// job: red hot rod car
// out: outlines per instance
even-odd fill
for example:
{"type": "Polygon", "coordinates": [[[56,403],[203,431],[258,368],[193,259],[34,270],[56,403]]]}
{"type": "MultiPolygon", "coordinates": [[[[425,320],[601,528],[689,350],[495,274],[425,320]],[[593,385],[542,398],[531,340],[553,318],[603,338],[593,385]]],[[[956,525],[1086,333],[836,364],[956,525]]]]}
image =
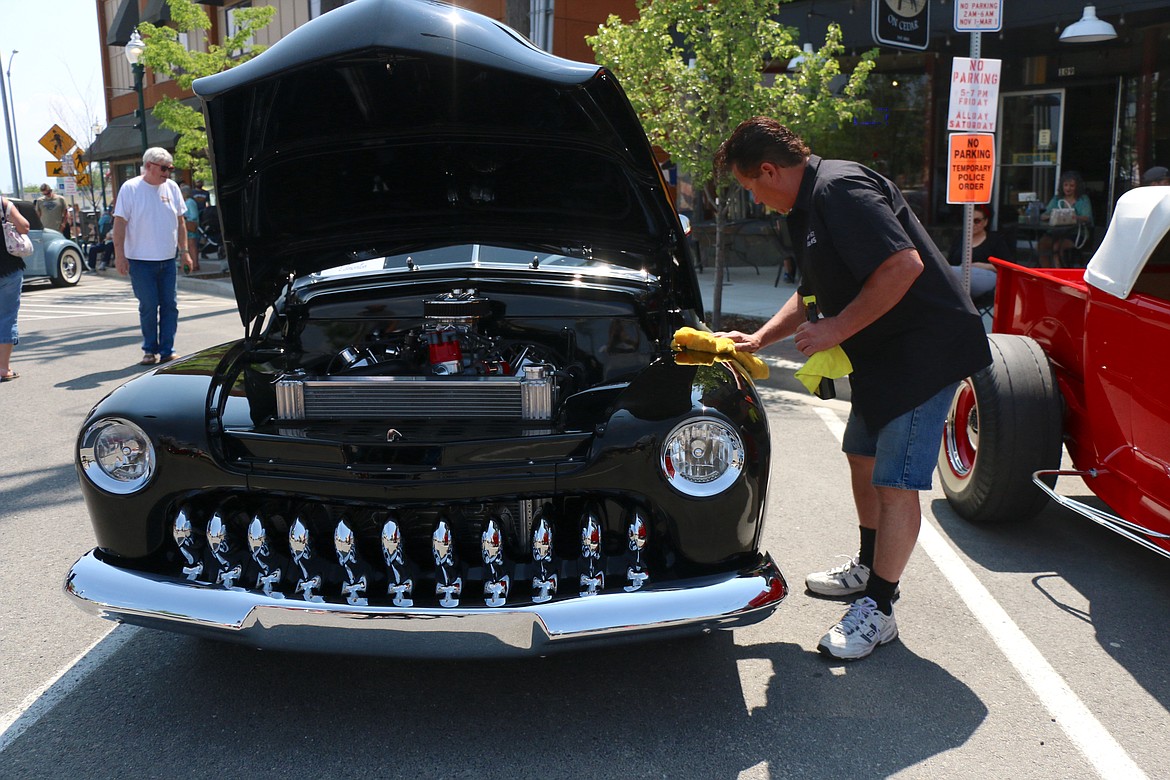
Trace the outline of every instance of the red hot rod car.
{"type": "Polygon", "coordinates": [[[938,462],[944,491],[959,515],[975,522],[1004,522],[1024,519],[1039,512],[1050,498],[1135,542],[1170,558],[1170,364],[1165,357],[1170,349],[1170,186],[1137,188],[1120,198],[1106,236],[1085,269],[1032,269],[999,260],[992,345],[993,365],[961,384],[952,405],[938,462]],[[1107,511],[1054,492],[1057,476],[1076,475],[1113,511],[1107,511]],[[1075,469],[1060,471],[1062,441],[1075,469]]]}

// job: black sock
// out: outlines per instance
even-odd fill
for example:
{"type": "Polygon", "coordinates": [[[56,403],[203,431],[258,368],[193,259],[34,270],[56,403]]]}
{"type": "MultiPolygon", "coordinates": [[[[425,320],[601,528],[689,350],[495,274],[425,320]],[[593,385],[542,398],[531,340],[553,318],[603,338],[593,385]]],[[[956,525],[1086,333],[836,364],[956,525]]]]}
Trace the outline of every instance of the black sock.
{"type": "Polygon", "coordinates": [[[890,582],[883,579],[871,571],[866,590],[864,595],[872,599],[876,604],[879,611],[886,615],[892,614],[892,603],[893,597],[898,587],[898,582],[890,582]]]}
{"type": "Polygon", "coordinates": [[[858,558],[858,562],[872,571],[874,560],[877,533],[876,529],[867,528],[863,526],[859,526],[860,536],[860,545],[858,558]]]}

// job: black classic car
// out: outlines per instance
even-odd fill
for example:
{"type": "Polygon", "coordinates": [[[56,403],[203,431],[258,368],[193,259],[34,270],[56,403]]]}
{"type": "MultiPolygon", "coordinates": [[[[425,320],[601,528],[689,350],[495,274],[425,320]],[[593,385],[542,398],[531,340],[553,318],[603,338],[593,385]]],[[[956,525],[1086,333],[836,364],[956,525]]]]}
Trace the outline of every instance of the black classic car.
{"type": "Polygon", "coordinates": [[[753,382],[736,362],[677,358],[669,346],[677,328],[702,327],[700,298],[688,244],[646,137],[621,88],[606,69],[553,57],[491,19],[433,1],[361,0],[322,15],[250,62],[194,83],[205,110],[224,238],[245,337],[146,372],[96,405],[79,432],[77,468],[98,544],[71,569],[64,588],[81,608],[109,619],[273,648],[388,655],[475,656],[543,653],[582,642],[746,625],[770,616],[788,591],[780,571],[760,546],[770,465],[769,427],[753,382]]]}

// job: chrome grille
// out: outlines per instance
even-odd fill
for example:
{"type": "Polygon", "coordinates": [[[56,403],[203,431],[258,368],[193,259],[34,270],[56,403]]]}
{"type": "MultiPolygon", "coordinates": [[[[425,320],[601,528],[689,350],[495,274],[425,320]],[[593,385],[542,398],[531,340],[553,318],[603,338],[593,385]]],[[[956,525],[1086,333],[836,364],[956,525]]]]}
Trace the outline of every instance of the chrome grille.
{"type": "Polygon", "coordinates": [[[276,381],[277,416],[282,420],[347,419],[371,419],[392,417],[398,419],[450,418],[481,418],[546,420],[552,417],[554,386],[544,366],[526,367],[524,377],[379,377],[309,378],[287,377],[276,381]]]}

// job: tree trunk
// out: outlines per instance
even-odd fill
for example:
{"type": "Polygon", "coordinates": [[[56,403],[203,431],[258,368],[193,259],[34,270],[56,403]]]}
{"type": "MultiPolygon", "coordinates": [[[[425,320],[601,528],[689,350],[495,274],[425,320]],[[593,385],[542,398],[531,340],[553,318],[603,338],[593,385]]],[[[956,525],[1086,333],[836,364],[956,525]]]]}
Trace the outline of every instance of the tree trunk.
{"type": "Polygon", "coordinates": [[[717,190],[715,210],[716,219],[714,271],[715,275],[712,308],[711,328],[715,331],[721,330],[722,300],[725,261],[724,238],[724,231],[726,220],[726,191],[721,193],[717,190]]]}

